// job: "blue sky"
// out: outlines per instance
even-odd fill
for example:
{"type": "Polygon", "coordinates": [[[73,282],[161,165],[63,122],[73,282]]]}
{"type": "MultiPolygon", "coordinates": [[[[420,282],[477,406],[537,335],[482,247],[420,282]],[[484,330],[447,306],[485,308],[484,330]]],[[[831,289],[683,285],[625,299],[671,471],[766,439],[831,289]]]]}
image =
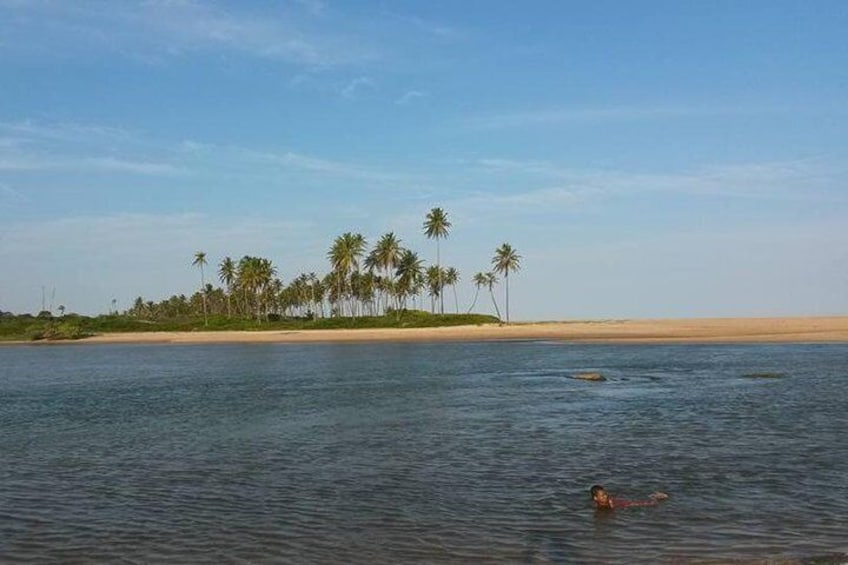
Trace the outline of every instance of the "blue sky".
{"type": "Polygon", "coordinates": [[[138,295],[154,300],[197,289],[199,275],[190,265],[194,251],[204,250],[212,263],[246,254],[272,258],[284,282],[304,271],[328,272],[326,253],[334,237],[346,231],[360,231],[372,242],[390,230],[428,261],[435,261],[435,248],[420,229],[427,210],[438,205],[447,211],[454,227],[442,247],[442,262],[461,271],[460,306],[471,303],[473,273],[488,270],[494,249],[506,240],[522,255],[522,270],[510,278],[511,317],[526,320],[645,317],[754,316],[848,313],[848,3],[842,1],[588,2],[414,1],[334,2],[327,0],[211,2],[185,0],[103,1],[0,0],[0,310],[38,312],[44,287],[49,302],[83,314],[106,312],[113,298],[122,310],[138,295]]]}

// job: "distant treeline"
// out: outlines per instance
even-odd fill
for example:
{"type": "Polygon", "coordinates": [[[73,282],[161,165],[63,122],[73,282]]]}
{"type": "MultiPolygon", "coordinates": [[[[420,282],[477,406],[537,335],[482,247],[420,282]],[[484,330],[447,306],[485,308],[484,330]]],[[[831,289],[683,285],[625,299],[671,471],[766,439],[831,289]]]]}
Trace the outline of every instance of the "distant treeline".
{"type": "Polygon", "coordinates": [[[419,311],[403,310],[380,316],[320,318],[284,318],[259,321],[253,318],[228,317],[224,315],[202,316],[178,316],[153,321],[140,319],[126,314],[114,314],[91,317],[71,314],[55,317],[45,310],[37,315],[25,314],[17,315],[0,311],[0,340],[5,341],[73,340],[104,333],[165,331],[230,330],[246,331],[257,330],[287,330],[432,327],[456,325],[473,325],[499,322],[496,317],[476,314],[448,314],[442,315],[419,311]]]}
{"type": "Polygon", "coordinates": [[[384,234],[370,249],[363,234],[348,232],[335,238],[327,254],[331,270],[325,274],[303,273],[284,283],[271,259],[246,255],[236,261],[227,255],[217,264],[216,274],[220,287],[207,282],[208,255],[202,250],[194,254],[191,264],[199,270],[200,286],[192,295],[178,294],[157,302],[138,296],[130,307],[120,314],[115,307],[108,315],[89,317],[65,313],[65,305],[58,306],[59,317],[46,310],[36,315],[1,315],[0,338],[57,339],[83,337],[92,333],[153,330],[186,331],[198,328],[198,319],[208,329],[270,329],[269,324],[287,328],[338,327],[417,327],[500,321],[501,312],[494,290],[503,276],[506,322],[509,323],[509,274],[519,270],[521,257],[510,244],[504,243],[494,251],[490,270],[476,273],[470,280],[477,289],[469,308],[460,308],[456,290],[461,278],[457,268],[440,265],[440,242],[448,236],[452,224],[442,208],[433,208],[426,215],[422,230],[427,237],[436,241],[436,263],[428,266],[416,252],[403,246],[402,241],[391,232],[384,234]],[[497,316],[471,314],[477,304],[481,289],[487,289],[497,316]],[[448,307],[453,313],[446,313],[444,295],[451,290],[448,307]],[[423,312],[429,299],[429,313],[423,312]]]}
{"type": "MultiPolygon", "coordinates": [[[[273,262],[266,258],[245,255],[237,261],[226,255],[217,265],[217,279],[221,285],[217,287],[207,281],[207,252],[199,251],[193,256],[192,265],[199,269],[201,287],[190,296],[179,294],[158,302],[147,300],[139,296],[125,314],[139,319],[158,320],[200,315],[205,317],[252,318],[259,322],[292,319],[377,317],[408,309],[423,309],[428,297],[430,313],[445,314],[445,292],[451,289],[454,313],[460,313],[456,290],[461,275],[456,268],[442,266],[440,260],[440,240],[447,237],[451,224],[442,208],[433,208],[426,216],[423,228],[426,237],[436,240],[436,263],[428,267],[415,251],[404,247],[394,233],[385,233],[370,249],[363,234],[348,232],[336,238],[327,254],[331,270],[323,275],[303,272],[284,285],[273,262]]],[[[493,290],[502,275],[505,285],[506,321],[509,322],[509,274],[520,269],[520,257],[512,246],[505,243],[496,249],[491,261],[492,270],[476,273],[471,280],[477,291],[467,313],[475,309],[481,288],[488,290],[498,318],[502,316],[493,290]]]]}

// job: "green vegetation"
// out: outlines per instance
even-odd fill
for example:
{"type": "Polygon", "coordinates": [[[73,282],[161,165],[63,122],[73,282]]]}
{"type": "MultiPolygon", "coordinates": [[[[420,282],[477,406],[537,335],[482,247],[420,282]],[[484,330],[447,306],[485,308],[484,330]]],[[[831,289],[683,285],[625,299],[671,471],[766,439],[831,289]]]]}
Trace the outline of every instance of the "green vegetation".
{"type": "Polygon", "coordinates": [[[49,312],[41,312],[37,317],[28,314],[16,316],[9,313],[0,313],[0,341],[17,340],[29,340],[33,341],[46,340],[69,340],[78,339],[92,335],[84,329],[83,317],[75,315],[70,315],[59,318],[53,318],[49,312]]]}
{"type": "Polygon", "coordinates": [[[77,339],[99,333],[161,331],[308,329],[429,327],[499,322],[501,317],[494,291],[500,273],[505,283],[506,319],[509,324],[509,274],[519,270],[521,256],[507,243],[501,244],[491,261],[493,271],[477,273],[471,280],[477,291],[467,313],[461,315],[455,287],[462,279],[457,268],[441,266],[440,240],[448,237],[452,224],[443,208],[431,208],[422,226],[427,239],[436,239],[436,262],[428,267],[415,251],[405,248],[393,232],[385,233],[370,250],[363,234],[348,232],[334,239],[327,255],[331,271],[322,277],[314,273],[303,273],[284,284],[270,259],[245,255],[237,261],[225,256],[218,264],[218,279],[222,286],[216,287],[206,281],[207,252],[197,250],[190,263],[200,271],[200,288],[190,296],[174,295],[157,303],[139,296],[125,312],[110,311],[109,315],[93,317],[65,314],[65,306],[60,306],[58,319],[48,310],[36,316],[0,314],[0,340],[50,340],[77,339]],[[472,313],[482,287],[488,289],[497,317],[472,313]],[[444,312],[444,293],[447,286],[453,288],[455,315],[444,312]],[[425,296],[429,297],[430,313],[423,311],[425,296]]]}
{"type": "Polygon", "coordinates": [[[168,331],[215,331],[230,330],[243,331],[276,330],[347,329],[383,328],[411,328],[486,324],[499,322],[495,316],[475,314],[432,314],[427,312],[407,310],[379,316],[341,317],[327,318],[298,318],[276,319],[273,315],[270,321],[258,321],[252,318],[231,318],[224,315],[178,317],[153,321],[140,319],[126,314],[103,315],[91,318],[70,313],[60,318],[4,313],[0,314],[0,341],[42,341],[73,340],[105,333],[168,331]]]}

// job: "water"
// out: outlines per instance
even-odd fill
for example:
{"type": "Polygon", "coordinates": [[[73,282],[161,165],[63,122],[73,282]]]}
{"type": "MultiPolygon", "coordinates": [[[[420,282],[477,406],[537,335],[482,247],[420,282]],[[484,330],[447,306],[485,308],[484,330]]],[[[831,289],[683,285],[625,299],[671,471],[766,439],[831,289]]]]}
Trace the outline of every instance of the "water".
{"type": "Polygon", "coordinates": [[[162,346],[82,345],[0,347],[0,562],[395,563],[686,563],[763,562],[770,559],[822,563],[848,563],[848,393],[848,345],[618,346],[517,343],[162,346]],[[657,489],[669,492],[671,499],[657,507],[598,513],[590,507],[587,488],[596,482],[623,497],[640,498],[657,489]],[[609,377],[605,383],[578,382],[569,375],[591,369],[609,377]],[[750,373],[780,373],[780,378],[749,378],[750,373]]]}

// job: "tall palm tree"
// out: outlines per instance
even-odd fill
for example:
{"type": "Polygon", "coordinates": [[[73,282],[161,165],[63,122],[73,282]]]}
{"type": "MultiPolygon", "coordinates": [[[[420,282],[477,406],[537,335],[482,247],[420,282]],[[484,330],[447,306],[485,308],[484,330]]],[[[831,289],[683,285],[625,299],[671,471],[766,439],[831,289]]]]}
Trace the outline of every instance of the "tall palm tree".
{"type": "MultiPolygon", "coordinates": [[[[392,231],[383,235],[376,244],[372,252],[374,265],[383,271],[387,281],[384,287],[390,292],[393,286],[393,273],[400,259],[403,249],[401,246],[401,242],[392,231]]],[[[388,292],[387,294],[387,303],[388,301],[388,292]]]]}
{"type": "Polygon", "coordinates": [[[441,296],[443,274],[437,265],[432,265],[427,268],[425,273],[428,292],[431,298],[431,312],[435,314],[435,299],[441,296]]]}
{"type": "Polygon", "coordinates": [[[312,307],[313,317],[319,317],[318,306],[320,301],[320,316],[323,317],[323,300],[324,290],[322,285],[315,272],[309,272],[308,279],[310,286],[310,295],[312,307]]]}
{"type": "MultiPolygon", "coordinates": [[[[359,267],[359,262],[363,255],[366,245],[366,239],[360,234],[354,234],[349,231],[344,234],[336,238],[328,254],[332,267],[339,275],[336,282],[339,286],[338,293],[340,299],[346,294],[346,290],[345,286],[349,284],[349,276],[353,273],[358,271],[359,267]]],[[[353,316],[353,307],[351,304],[351,313],[353,316]]],[[[341,307],[338,312],[341,316],[341,307]]]]}
{"type": "Polygon", "coordinates": [[[456,286],[460,279],[459,273],[456,268],[450,267],[445,270],[443,275],[444,279],[444,285],[452,287],[455,300],[455,309],[457,314],[459,313],[457,292],[456,291],[456,286]]]}
{"type": "Polygon", "coordinates": [[[236,279],[236,266],[231,257],[228,256],[223,259],[219,265],[219,280],[227,287],[227,312],[228,318],[231,317],[231,297],[233,288],[233,284],[236,279]]]}
{"type": "Polygon", "coordinates": [[[274,276],[278,273],[270,260],[265,258],[256,258],[257,265],[256,269],[257,279],[257,295],[259,302],[257,314],[257,319],[260,320],[263,314],[267,321],[269,305],[273,302],[278,290],[282,288],[282,283],[276,284],[274,276]]]}
{"type": "Polygon", "coordinates": [[[396,278],[395,291],[397,294],[399,303],[398,316],[401,310],[406,307],[406,301],[408,297],[416,294],[421,286],[423,279],[423,265],[421,260],[416,253],[410,250],[404,250],[401,255],[396,271],[396,278]]]}
{"type": "Polygon", "coordinates": [[[206,293],[202,291],[206,287],[204,271],[204,267],[207,263],[206,257],[206,253],[202,251],[199,251],[195,253],[192,265],[199,267],[201,275],[201,289],[203,300],[204,325],[208,326],[208,321],[206,301],[206,293]]]}
{"type": "Polygon", "coordinates": [[[471,312],[476,304],[479,294],[479,292],[482,287],[487,285],[487,278],[486,273],[478,272],[473,276],[472,281],[474,282],[476,289],[474,298],[471,305],[468,310],[467,313],[471,312]]]}
{"type": "MultiPolygon", "coordinates": [[[[441,289],[440,244],[439,243],[441,238],[446,238],[452,225],[448,218],[446,213],[441,208],[437,207],[431,209],[427,215],[423,226],[424,232],[428,239],[436,239],[437,245],[437,259],[436,266],[439,270],[440,276],[439,285],[441,289]]],[[[444,314],[444,301],[440,291],[441,302],[440,303],[440,313],[444,314]]]]}
{"type": "Polygon", "coordinates": [[[494,271],[504,275],[505,287],[506,319],[508,325],[510,321],[509,310],[509,285],[508,281],[509,273],[520,270],[520,261],[521,257],[511,245],[507,243],[503,243],[496,251],[492,261],[494,267],[494,271]]]}
{"type": "Polygon", "coordinates": [[[496,299],[493,290],[495,284],[497,284],[498,280],[494,272],[491,271],[484,274],[485,284],[488,288],[493,304],[495,308],[496,314],[500,321],[501,317],[496,299]]]}
{"type": "Polygon", "coordinates": [[[239,288],[242,301],[242,315],[250,318],[255,290],[258,286],[257,265],[255,258],[250,256],[245,255],[239,260],[236,270],[236,287],[239,288]]]}

